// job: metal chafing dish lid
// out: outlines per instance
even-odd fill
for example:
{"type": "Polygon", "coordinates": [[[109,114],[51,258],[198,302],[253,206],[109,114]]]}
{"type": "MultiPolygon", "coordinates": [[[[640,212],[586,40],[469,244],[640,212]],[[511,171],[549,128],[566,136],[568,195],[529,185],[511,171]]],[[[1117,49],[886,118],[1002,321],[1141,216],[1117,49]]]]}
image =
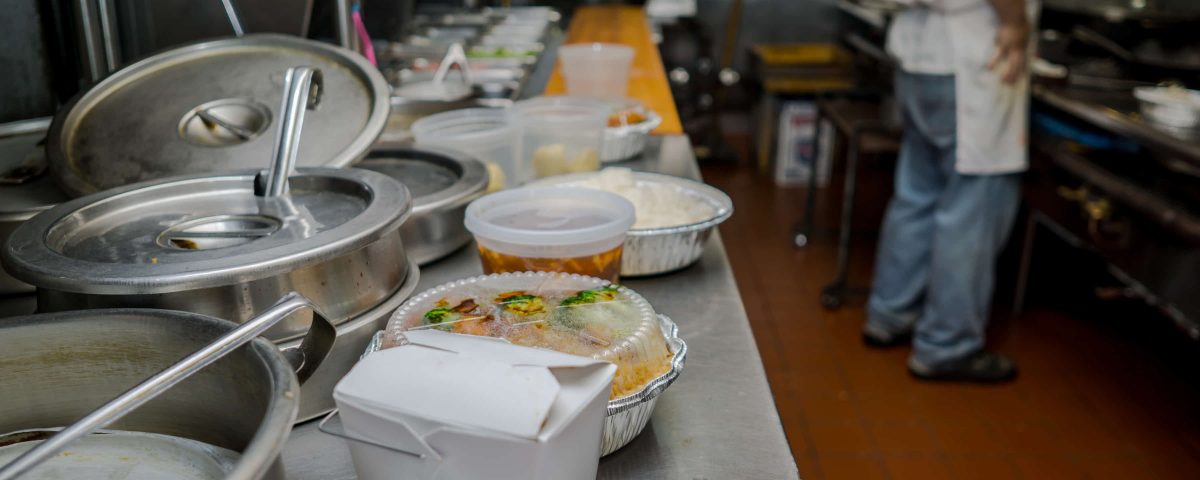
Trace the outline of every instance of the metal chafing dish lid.
{"type": "Polygon", "coordinates": [[[306,136],[301,143],[297,166],[347,166],[363,156],[384,128],[389,108],[389,89],[381,73],[362,58],[338,47],[289,36],[261,34],[199,43],[163,52],[121,69],[75,99],[56,116],[49,135],[48,152],[51,168],[68,194],[79,195],[172,175],[255,168],[272,153],[273,124],[277,121],[285,71],[291,66],[306,65],[323,71],[326,102],[306,117],[306,136]]]}
{"type": "Polygon", "coordinates": [[[405,184],[413,195],[413,214],[418,215],[467,203],[484,193],[488,183],[487,169],[482,162],[462,153],[440,148],[421,147],[417,148],[386,148],[373,150],[355,167],[383,173],[405,184]]]}
{"type": "Polygon", "coordinates": [[[16,277],[42,287],[81,293],[112,294],[156,294],[219,286],[269,277],[358,249],[397,229],[410,213],[412,200],[407,188],[383,174],[359,169],[301,169],[289,177],[290,194],[277,197],[255,196],[255,172],[198,175],[132,185],[69,201],[24,223],[13,234],[3,252],[5,267],[16,277]]]}
{"type": "Polygon", "coordinates": [[[0,222],[19,222],[68,199],[54,183],[52,178],[46,174],[45,150],[42,143],[50,122],[50,118],[44,118],[12,123],[0,126],[0,222]]]}

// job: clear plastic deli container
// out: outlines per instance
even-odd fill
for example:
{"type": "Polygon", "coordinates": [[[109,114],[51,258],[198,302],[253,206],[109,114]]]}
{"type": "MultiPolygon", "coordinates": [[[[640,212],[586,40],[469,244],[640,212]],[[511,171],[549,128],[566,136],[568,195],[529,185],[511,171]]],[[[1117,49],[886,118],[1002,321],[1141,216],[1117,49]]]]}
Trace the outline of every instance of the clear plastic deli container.
{"type": "Polygon", "coordinates": [[[634,53],[634,49],[626,45],[603,43],[584,43],[561,46],[558,51],[567,92],[571,95],[581,95],[608,98],[625,98],[634,53]]]}
{"type": "Polygon", "coordinates": [[[511,107],[510,112],[522,132],[519,159],[531,168],[534,176],[539,178],[561,174],[599,170],[599,154],[611,106],[602,100],[583,97],[559,96],[555,97],[541,97],[518,102],[511,107]]]}
{"type": "Polygon", "coordinates": [[[653,309],[646,300],[633,291],[598,278],[559,273],[525,272],[473,277],[435,287],[412,298],[394,313],[388,325],[384,343],[392,345],[401,344],[404,332],[416,329],[436,329],[456,333],[504,338],[517,345],[542,348],[609,361],[617,365],[610,399],[618,399],[637,392],[649,382],[670,370],[672,355],[653,309]]]}
{"type": "Polygon", "coordinates": [[[505,109],[469,108],[434,114],[415,121],[411,127],[416,145],[449,148],[466,153],[485,163],[491,175],[489,189],[493,190],[519,184],[530,177],[525,170],[525,162],[517,162],[517,148],[516,127],[511,121],[505,109]]]}
{"type": "Polygon", "coordinates": [[[472,202],[466,210],[464,225],[475,236],[484,271],[488,273],[539,271],[576,273],[616,281],[620,272],[622,248],[626,233],[635,221],[634,205],[627,200],[612,193],[577,188],[546,187],[542,188],[523,188],[490,194],[472,202]]]}

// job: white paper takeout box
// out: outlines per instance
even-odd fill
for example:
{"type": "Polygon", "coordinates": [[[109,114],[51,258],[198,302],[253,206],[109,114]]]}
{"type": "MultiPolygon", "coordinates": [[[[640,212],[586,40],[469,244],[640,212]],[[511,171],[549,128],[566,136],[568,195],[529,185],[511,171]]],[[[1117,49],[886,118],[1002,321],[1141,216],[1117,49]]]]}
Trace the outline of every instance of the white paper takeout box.
{"type": "Polygon", "coordinates": [[[347,435],[392,448],[386,449],[357,441],[347,442],[360,480],[411,478],[426,479],[533,479],[562,480],[595,478],[601,447],[602,427],[616,366],[603,361],[546,350],[513,345],[502,339],[453,334],[430,329],[405,333],[410,343],[368,355],[337,384],[334,395],[347,435]]]}

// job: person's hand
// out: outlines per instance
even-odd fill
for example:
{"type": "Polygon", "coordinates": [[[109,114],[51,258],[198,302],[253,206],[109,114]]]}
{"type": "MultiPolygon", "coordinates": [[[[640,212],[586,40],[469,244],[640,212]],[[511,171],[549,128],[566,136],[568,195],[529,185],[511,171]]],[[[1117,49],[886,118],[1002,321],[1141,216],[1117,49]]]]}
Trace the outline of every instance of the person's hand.
{"type": "Polygon", "coordinates": [[[1027,67],[1029,26],[1027,22],[1021,21],[1019,22],[1003,22],[999,27],[995,42],[995,50],[992,57],[988,62],[987,69],[997,73],[1005,84],[1011,84],[1017,81],[1024,73],[1027,67]]]}

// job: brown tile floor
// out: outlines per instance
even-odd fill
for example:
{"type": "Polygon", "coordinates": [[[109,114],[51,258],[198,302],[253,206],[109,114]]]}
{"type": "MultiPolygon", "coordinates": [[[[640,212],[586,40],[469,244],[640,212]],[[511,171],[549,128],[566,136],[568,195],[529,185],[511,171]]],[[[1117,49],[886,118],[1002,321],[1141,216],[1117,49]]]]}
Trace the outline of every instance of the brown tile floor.
{"type": "MultiPolygon", "coordinates": [[[[1017,359],[1022,373],[1016,382],[1000,386],[943,385],[914,382],[904,371],[907,347],[882,352],[861,346],[858,333],[863,319],[861,298],[836,311],[824,311],[817,301],[820,288],[832,275],[835,253],[832,237],[820,236],[804,250],[792,247],[789,234],[804,199],[801,189],[779,189],[748,167],[706,166],[705,179],[733,196],[737,213],[721,229],[791,447],[803,478],[965,479],[1200,478],[1200,346],[1153,318],[1115,318],[1104,306],[1071,308],[1039,306],[1011,322],[1002,314],[992,323],[991,344],[1017,359]]],[[[854,248],[854,277],[860,285],[868,280],[873,247],[867,237],[854,248]]],[[[885,193],[870,201],[881,204],[885,193]]],[[[832,200],[836,191],[822,194],[832,200]]]]}

